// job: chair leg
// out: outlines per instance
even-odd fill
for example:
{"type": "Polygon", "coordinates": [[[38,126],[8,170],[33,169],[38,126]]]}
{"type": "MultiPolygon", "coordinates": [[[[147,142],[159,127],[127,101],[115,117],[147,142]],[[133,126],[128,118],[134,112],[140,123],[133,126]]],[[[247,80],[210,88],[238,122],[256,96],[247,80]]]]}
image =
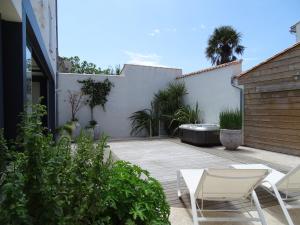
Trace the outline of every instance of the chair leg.
{"type": "Polygon", "coordinates": [[[177,172],[177,194],[180,199],[181,197],[181,192],[180,188],[181,174],[179,170],[177,172]]]}
{"type": "Polygon", "coordinates": [[[256,192],[253,190],[251,194],[252,196],[252,198],[256,207],[260,220],[262,225],[267,225],[267,223],[264,216],[262,209],[257,196],[256,192]]]}
{"type": "Polygon", "coordinates": [[[193,224],[195,225],[199,225],[198,220],[197,211],[196,204],[196,200],[194,194],[195,193],[190,193],[190,197],[192,210],[193,224]]]}
{"type": "Polygon", "coordinates": [[[287,209],[285,205],[277,188],[274,184],[270,184],[272,185],[272,188],[276,197],[283,212],[289,225],[294,225],[294,224],[287,209]]]}

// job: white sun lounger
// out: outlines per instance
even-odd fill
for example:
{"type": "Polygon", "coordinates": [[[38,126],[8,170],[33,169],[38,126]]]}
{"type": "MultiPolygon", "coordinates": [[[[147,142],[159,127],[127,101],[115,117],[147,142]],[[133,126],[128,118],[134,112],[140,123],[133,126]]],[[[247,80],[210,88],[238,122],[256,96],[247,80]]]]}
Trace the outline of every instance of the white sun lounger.
{"type": "Polygon", "coordinates": [[[235,222],[245,222],[254,221],[261,222],[261,224],[266,225],[266,223],[261,207],[256,194],[254,190],[268,174],[270,172],[266,169],[246,170],[234,169],[186,169],[177,171],[177,183],[178,197],[181,197],[180,185],[181,177],[182,177],[189,191],[192,209],[193,225],[197,225],[201,222],[220,222],[224,221],[235,222]],[[202,212],[209,211],[237,211],[235,210],[205,210],[204,207],[203,200],[218,201],[228,201],[245,199],[249,197],[251,196],[255,204],[259,217],[205,217],[202,212]],[[201,204],[199,207],[195,199],[201,199],[201,204]],[[198,217],[197,211],[200,211],[200,217],[198,217]]]}
{"type": "Polygon", "coordinates": [[[280,172],[276,170],[262,164],[238,164],[236,165],[232,165],[233,168],[240,169],[269,169],[271,172],[263,181],[261,186],[271,194],[276,197],[283,212],[289,225],[295,225],[291,218],[288,211],[290,209],[300,208],[300,204],[298,200],[300,196],[300,165],[299,165],[286,174],[280,172]]]}

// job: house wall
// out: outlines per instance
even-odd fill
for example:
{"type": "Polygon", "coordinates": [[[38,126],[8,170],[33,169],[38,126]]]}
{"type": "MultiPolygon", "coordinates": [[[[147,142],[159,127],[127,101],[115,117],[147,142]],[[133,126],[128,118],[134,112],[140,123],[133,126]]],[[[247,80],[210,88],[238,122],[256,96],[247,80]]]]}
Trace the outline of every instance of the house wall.
{"type": "Polygon", "coordinates": [[[285,53],[277,57],[249,72],[239,78],[239,83],[244,85],[244,102],[245,106],[244,121],[244,141],[247,146],[292,154],[300,155],[300,43],[298,45],[285,53]]]}
{"type": "MultiPolygon", "coordinates": [[[[121,75],[92,75],[66,74],[60,73],[58,79],[58,117],[59,125],[63,124],[71,119],[71,115],[70,106],[68,102],[68,90],[73,91],[80,91],[81,85],[76,81],[86,79],[90,77],[97,81],[101,81],[107,78],[114,84],[105,107],[106,111],[99,107],[96,107],[94,113],[95,120],[97,120],[100,125],[100,130],[113,138],[125,138],[130,137],[131,126],[130,121],[128,118],[133,112],[147,108],[149,108],[154,95],[158,90],[166,88],[169,82],[174,81],[176,77],[183,73],[180,69],[163,68],[155,67],[131,65],[125,65],[121,75]]],[[[84,106],[80,110],[77,116],[80,122],[82,127],[86,126],[90,119],[90,111],[88,107],[84,106]]]]}
{"type": "Polygon", "coordinates": [[[3,88],[2,93],[3,102],[4,107],[1,109],[2,113],[2,118],[5,130],[5,134],[7,138],[13,138],[16,134],[16,125],[19,121],[19,115],[24,109],[26,102],[26,43],[29,42],[32,49],[33,56],[38,63],[39,68],[47,80],[47,84],[44,88],[44,92],[47,100],[48,114],[48,120],[46,124],[50,130],[55,129],[55,87],[57,46],[56,31],[56,0],[0,0],[0,6],[1,26],[2,30],[0,38],[2,46],[0,50],[3,60],[0,70],[2,71],[2,84],[3,88]]]}
{"type": "Polygon", "coordinates": [[[241,61],[240,63],[231,65],[224,67],[205,72],[201,72],[200,74],[196,74],[179,79],[178,80],[184,81],[188,92],[184,99],[185,104],[194,105],[198,102],[199,109],[201,110],[201,117],[204,123],[219,123],[219,114],[223,109],[240,108],[240,90],[239,90],[231,85],[231,77],[237,75],[241,73],[241,61]]]}
{"type": "Polygon", "coordinates": [[[47,52],[50,59],[53,70],[56,71],[57,69],[57,61],[56,63],[57,58],[57,54],[56,50],[57,46],[56,33],[57,32],[56,25],[56,18],[57,20],[56,11],[56,0],[30,0],[31,3],[36,17],[38,22],[42,37],[44,41],[47,52]]]}
{"type": "MultiPolygon", "coordinates": [[[[56,71],[56,65],[57,55],[56,51],[57,45],[56,34],[57,36],[56,21],[57,18],[56,13],[56,6],[57,0],[29,0],[31,4],[38,23],[39,28],[49,57],[52,65],[53,71],[56,71]]],[[[5,20],[15,22],[22,22],[22,0],[0,0],[0,12],[2,15],[2,19],[5,20]]]]}

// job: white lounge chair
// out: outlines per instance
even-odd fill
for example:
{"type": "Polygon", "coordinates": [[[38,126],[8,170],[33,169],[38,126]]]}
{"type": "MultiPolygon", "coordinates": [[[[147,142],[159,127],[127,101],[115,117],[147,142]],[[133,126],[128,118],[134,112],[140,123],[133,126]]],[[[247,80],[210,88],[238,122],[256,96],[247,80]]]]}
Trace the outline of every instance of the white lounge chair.
{"type": "Polygon", "coordinates": [[[300,203],[295,201],[299,200],[300,194],[300,165],[299,165],[286,174],[280,172],[265,165],[261,164],[239,164],[231,166],[234,168],[239,169],[268,169],[272,172],[264,179],[261,186],[271,194],[276,197],[283,212],[289,225],[295,225],[289,214],[288,210],[291,209],[300,208],[300,203]]]}
{"type": "Polygon", "coordinates": [[[261,224],[266,225],[266,223],[261,207],[256,194],[254,190],[268,174],[270,172],[266,169],[248,170],[230,169],[186,169],[177,171],[177,183],[178,197],[181,197],[181,192],[180,188],[181,178],[182,177],[189,191],[191,203],[193,221],[194,225],[198,225],[201,222],[219,222],[223,221],[236,222],[245,222],[254,221],[261,222],[261,224]],[[205,217],[202,212],[209,211],[237,211],[235,210],[205,210],[203,202],[204,200],[217,201],[228,201],[244,199],[248,198],[251,195],[256,207],[259,217],[205,217]],[[200,198],[201,202],[200,208],[195,200],[200,198]],[[200,211],[200,217],[198,217],[197,211],[200,211]]]}

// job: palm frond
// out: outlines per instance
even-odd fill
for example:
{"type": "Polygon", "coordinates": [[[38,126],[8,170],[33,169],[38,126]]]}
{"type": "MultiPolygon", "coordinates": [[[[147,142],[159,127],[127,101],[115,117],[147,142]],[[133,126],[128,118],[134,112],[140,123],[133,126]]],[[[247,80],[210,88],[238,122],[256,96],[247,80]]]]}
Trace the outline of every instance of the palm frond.
{"type": "Polygon", "coordinates": [[[205,52],[206,53],[206,57],[211,61],[212,65],[217,65],[233,61],[237,58],[234,54],[241,55],[243,54],[245,47],[240,44],[241,40],[242,34],[238,32],[233,28],[230,26],[223,26],[216,28],[213,33],[210,37],[208,41],[208,45],[205,52]]]}
{"type": "Polygon", "coordinates": [[[173,130],[173,133],[175,133],[180,125],[183,124],[190,124],[199,123],[201,120],[200,110],[198,106],[198,103],[196,103],[195,107],[192,107],[188,105],[187,106],[183,106],[175,112],[173,116],[169,126],[176,124],[177,127],[173,130]]]}

